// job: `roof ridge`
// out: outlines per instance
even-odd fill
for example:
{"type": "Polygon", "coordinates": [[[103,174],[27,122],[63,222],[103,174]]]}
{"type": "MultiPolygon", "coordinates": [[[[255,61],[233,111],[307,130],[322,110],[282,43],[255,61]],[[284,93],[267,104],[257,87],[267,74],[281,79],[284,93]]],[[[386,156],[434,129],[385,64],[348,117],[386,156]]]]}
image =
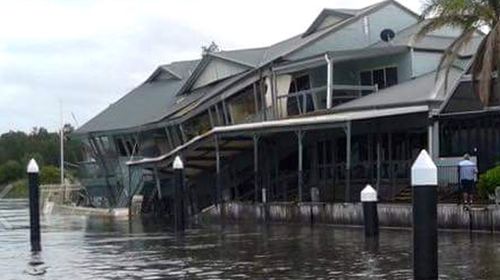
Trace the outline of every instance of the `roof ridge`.
{"type": "Polygon", "coordinates": [[[261,47],[255,47],[239,49],[224,50],[222,49],[221,51],[217,52],[214,53],[227,52],[232,52],[241,51],[245,51],[260,50],[269,48],[269,46],[265,46],[261,47]]]}

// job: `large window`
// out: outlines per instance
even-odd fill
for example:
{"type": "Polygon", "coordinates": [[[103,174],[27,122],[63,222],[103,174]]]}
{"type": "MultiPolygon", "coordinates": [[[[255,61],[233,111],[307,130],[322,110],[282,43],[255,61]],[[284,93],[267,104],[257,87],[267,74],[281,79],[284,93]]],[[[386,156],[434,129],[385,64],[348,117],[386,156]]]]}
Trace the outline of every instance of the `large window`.
{"type": "MultiPolygon", "coordinates": [[[[314,106],[312,98],[310,94],[302,95],[288,98],[287,105],[287,109],[288,115],[297,115],[301,113],[309,112],[314,110],[314,106]]],[[[294,93],[306,91],[311,89],[311,84],[309,75],[301,75],[293,78],[290,84],[289,93],[294,93]]]]}
{"type": "MultiPolygon", "coordinates": [[[[367,86],[373,85],[377,84],[379,89],[383,89],[398,84],[398,74],[397,67],[384,67],[386,68],[381,68],[370,70],[360,72],[360,84],[367,86]]],[[[370,92],[368,91],[363,91],[364,95],[370,92]]]]}

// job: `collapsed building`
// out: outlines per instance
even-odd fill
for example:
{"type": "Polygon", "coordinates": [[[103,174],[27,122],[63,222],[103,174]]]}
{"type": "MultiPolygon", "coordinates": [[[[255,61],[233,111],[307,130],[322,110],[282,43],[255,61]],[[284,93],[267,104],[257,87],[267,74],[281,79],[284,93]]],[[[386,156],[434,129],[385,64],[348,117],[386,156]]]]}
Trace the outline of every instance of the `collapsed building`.
{"type": "Polygon", "coordinates": [[[369,183],[376,187],[382,200],[393,201],[408,189],[411,164],[421,149],[427,149],[434,159],[459,157],[466,152],[476,155],[481,171],[493,165],[500,152],[499,112],[495,100],[486,108],[472,90],[473,83],[467,69],[484,34],[478,32],[461,52],[448,75],[437,75],[438,64],[443,53],[461,32],[451,27],[435,31],[417,40],[415,35],[425,23],[419,16],[396,1],[389,0],[360,9],[324,9],[307,29],[298,35],[267,47],[225,51],[214,46],[204,49],[201,59],[175,62],[159,66],[143,83],[79,128],[75,134],[84,142],[86,159],[81,165],[83,184],[96,203],[106,207],[127,207],[135,193],[144,195],[144,211],[161,208],[167,212],[173,198],[172,177],[172,161],[179,154],[184,162],[190,209],[192,214],[220,200],[260,201],[264,188],[268,201],[309,201],[311,188],[319,189],[319,199],[326,202],[358,200],[360,188],[369,183]]]}

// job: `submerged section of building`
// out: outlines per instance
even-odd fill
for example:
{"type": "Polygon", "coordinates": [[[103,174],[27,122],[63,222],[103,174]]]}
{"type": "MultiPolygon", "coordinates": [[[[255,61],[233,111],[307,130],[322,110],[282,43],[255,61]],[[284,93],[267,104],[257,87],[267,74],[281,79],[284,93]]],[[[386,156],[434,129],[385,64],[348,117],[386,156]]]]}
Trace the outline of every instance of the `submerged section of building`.
{"type": "MultiPolygon", "coordinates": [[[[179,154],[185,163],[190,213],[195,213],[212,204],[223,201],[260,201],[264,190],[268,201],[310,201],[312,188],[319,190],[319,199],[324,202],[357,200],[362,186],[369,183],[375,186],[383,201],[395,201],[408,192],[410,165],[420,150],[426,148],[436,160],[445,166],[467,151],[476,157],[481,171],[491,166],[499,155],[500,136],[498,111],[494,104],[484,108],[474,93],[467,69],[483,34],[479,32],[462,52],[447,76],[436,72],[442,54],[461,32],[453,28],[444,28],[417,40],[415,36],[424,22],[414,13],[395,1],[389,0],[359,10],[325,9],[303,33],[268,47],[227,51],[213,47],[205,49],[201,59],[175,62],[161,66],[142,84],[78,129],[76,133],[85,144],[87,161],[82,164],[83,181],[97,207],[123,207],[129,204],[134,194],[144,194],[143,211],[168,212],[173,198],[172,177],[172,160],[179,154]]],[[[441,175],[443,184],[454,184],[456,179],[452,170],[441,175]]]]}

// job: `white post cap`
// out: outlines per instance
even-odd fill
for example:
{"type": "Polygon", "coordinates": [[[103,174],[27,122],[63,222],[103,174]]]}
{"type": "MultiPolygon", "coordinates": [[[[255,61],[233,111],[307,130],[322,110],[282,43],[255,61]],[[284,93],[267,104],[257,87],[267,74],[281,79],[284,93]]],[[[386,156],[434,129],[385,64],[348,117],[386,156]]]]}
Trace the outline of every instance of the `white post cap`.
{"type": "Polygon", "coordinates": [[[181,156],[176,156],[176,158],[174,160],[173,165],[173,169],[183,169],[184,167],[183,163],[180,157],[181,156]]]}
{"type": "Polygon", "coordinates": [[[39,167],[36,161],[32,158],[29,162],[28,166],[27,167],[27,173],[39,173],[39,167]]]}
{"type": "Polygon", "coordinates": [[[422,150],[417,158],[413,164],[411,168],[411,182],[412,186],[437,186],[438,182],[437,175],[437,168],[434,162],[427,152],[426,150],[422,150]]]}
{"type": "Polygon", "coordinates": [[[361,202],[375,202],[378,200],[377,197],[377,192],[372,186],[368,184],[361,192],[360,199],[361,197],[361,202]]]}

